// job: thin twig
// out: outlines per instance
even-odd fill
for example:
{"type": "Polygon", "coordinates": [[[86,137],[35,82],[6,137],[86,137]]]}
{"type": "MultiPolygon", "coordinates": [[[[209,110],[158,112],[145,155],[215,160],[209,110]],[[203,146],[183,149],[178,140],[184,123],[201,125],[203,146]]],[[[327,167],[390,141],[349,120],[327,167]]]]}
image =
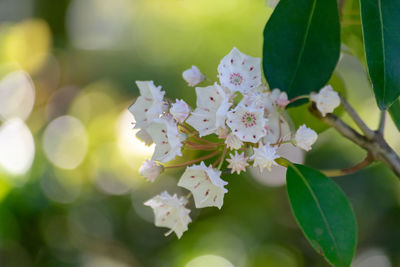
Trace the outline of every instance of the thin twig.
{"type": "Polygon", "coordinates": [[[368,127],[364,122],[353,108],[341,94],[340,96],[341,102],[344,108],[349,115],[360,129],[365,135],[368,139],[373,139],[375,136],[375,132],[368,127]]]}
{"type": "Polygon", "coordinates": [[[218,150],[214,152],[205,156],[201,157],[197,159],[186,162],[183,163],[170,166],[166,166],[163,168],[175,168],[187,166],[204,160],[211,158],[219,154],[220,152],[220,150],[218,150]]]}
{"type": "Polygon", "coordinates": [[[322,171],[325,175],[329,177],[333,177],[342,176],[354,173],[366,167],[371,164],[374,160],[372,156],[369,153],[366,158],[362,161],[351,167],[343,169],[337,170],[326,170],[322,171]]]}
{"type": "Polygon", "coordinates": [[[330,113],[323,117],[317,109],[314,103],[310,108],[311,113],[321,120],[335,129],[343,136],[356,144],[367,151],[373,158],[374,160],[378,160],[383,162],[392,168],[392,169],[400,179],[400,157],[396,153],[387,143],[383,137],[380,133],[375,133],[374,139],[370,139],[360,134],[351,127],[345,123],[339,118],[335,115],[330,113]]]}

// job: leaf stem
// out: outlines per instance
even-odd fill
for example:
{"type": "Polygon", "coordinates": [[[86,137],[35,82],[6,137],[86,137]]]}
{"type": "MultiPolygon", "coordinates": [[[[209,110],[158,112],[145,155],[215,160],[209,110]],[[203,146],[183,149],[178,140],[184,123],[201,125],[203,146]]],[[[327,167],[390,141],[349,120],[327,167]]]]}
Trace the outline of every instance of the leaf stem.
{"type": "Polygon", "coordinates": [[[342,176],[354,173],[370,165],[374,160],[371,154],[368,154],[366,158],[362,161],[351,167],[343,169],[335,170],[326,170],[320,171],[323,173],[327,176],[330,177],[335,177],[342,176]]]}
{"type": "Polygon", "coordinates": [[[224,161],[227,151],[227,147],[225,146],[222,154],[219,160],[219,164],[217,168],[219,170],[220,170],[224,161]]]}
{"type": "Polygon", "coordinates": [[[309,95],[301,95],[296,97],[295,97],[290,100],[289,99],[289,103],[292,103],[298,100],[303,99],[308,99],[309,97],[309,95]]]}
{"type": "Polygon", "coordinates": [[[381,110],[381,114],[378,130],[378,131],[382,136],[384,133],[385,124],[386,118],[386,112],[384,109],[382,112],[381,110]]]}

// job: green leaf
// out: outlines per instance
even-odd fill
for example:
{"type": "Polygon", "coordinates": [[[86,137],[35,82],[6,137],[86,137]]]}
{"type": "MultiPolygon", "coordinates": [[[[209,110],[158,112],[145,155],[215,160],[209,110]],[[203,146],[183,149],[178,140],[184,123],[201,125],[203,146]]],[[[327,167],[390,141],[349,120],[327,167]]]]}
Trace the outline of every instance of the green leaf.
{"type": "Polygon", "coordinates": [[[350,52],[360,60],[364,66],[366,66],[365,55],[361,23],[361,19],[360,8],[359,0],[346,0],[343,9],[342,13],[341,26],[341,39],[342,43],[346,45],[350,52]]]}
{"type": "Polygon", "coordinates": [[[355,217],[348,201],[342,190],[330,179],[321,173],[309,167],[296,164],[290,164],[287,171],[287,189],[290,202],[294,215],[300,227],[314,249],[325,257],[327,261],[335,266],[350,266],[352,260],[354,255],[357,239],[357,229],[355,217]]]}
{"type": "MultiPolygon", "coordinates": [[[[318,133],[320,133],[331,127],[310,113],[309,108],[310,103],[308,102],[302,105],[293,107],[289,106],[287,110],[289,115],[297,129],[301,124],[305,124],[312,129],[318,133]]],[[[327,84],[330,84],[334,90],[340,93],[346,97],[346,91],[345,86],[343,81],[337,74],[333,74],[331,78],[327,84]]],[[[334,110],[334,114],[340,116],[344,110],[342,106],[340,106],[334,110]]]]}
{"type": "Polygon", "coordinates": [[[392,118],[392,119],[396,126],[399,131],[400,131],[400,98],[396,101],[395,101],[389,109],[389,112],[392,118]]]}
{"type": "Polygon", "coordinates": [[[400,95],[400,36],[399,32],[400,26],[400,1],[394,0],[361,0],[361,14],[365,48],[369,75],[373,85],[374,91],[378,105],[381,110],[387,109],[400,95]]]}
{"type": "Polygon", "coordinates": [[[290,98],[316,91],[323,87],[330,78],[339,58],[340,48],[340,30],[336,0],[281,0],[275,9],[266,25],[264,32],[263,61],[264,74],[271,88],[278,88],[286,92],[290,98]]]}

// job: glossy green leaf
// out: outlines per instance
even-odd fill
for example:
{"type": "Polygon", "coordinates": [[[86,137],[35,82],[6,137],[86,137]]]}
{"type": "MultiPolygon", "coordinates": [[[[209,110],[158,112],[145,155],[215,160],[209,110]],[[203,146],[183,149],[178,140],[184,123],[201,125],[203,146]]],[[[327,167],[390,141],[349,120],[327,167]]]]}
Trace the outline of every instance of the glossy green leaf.
{"type": "Polygon", "coordinates": [[[345,0],[343,8],[341,22],[341,40],[344,45],[350,50],[351,54],[355,56],[361,61],[363,65],[366,65],[362,31],[361,23],[361,19],[360,8],[359,0],[345,0]]]}
{"type": "Polygon", "coordinates": [[[396,101],[395,101],[389,109],[389,112],[392,118],[392,119],[396,126],[399,131],[400,131],[400,98],[396,101]]]}
{"type": "Polygon", "coordinates": [[[316,91],[323,87],[330,78],[339,58],[340,48],[340,30],[336,0],[281,0],[275,9],[266,25],[264,32],[263,59],[264,74],[271,88],[278,88],[286,92],[290,98],[316,91]]]}
{"type": "MultiPolygon", "coordinates": [[[[287,110],[296,128],[303,124],[305,124],[314,130],[318,133],[320,133],[331,127],[314,116],[309,110],[310,103],[308,102],[302,105],[288,108],[287,110]]],[[[346,91],[345,86],[343,81],[337,74],[333,74],[331,78],[327,84],[331,85],[334,90],[340,93],[346,97],[346,91]]],[[[334,110],[334,114],[340,116],[344,110],[341,105],[334,110]]]]}
{"type": "Polygon", "coordinates": [[[355,217],[348,201],[344,193],[332,180],[321,173],[309,167],[296,164],[290,164],[287,171],[287,189],[290,202],[296,220],[307,238],[314,249],[325,257],[327,261],[335,266],[350,266],[355,250],[357,238],[357,230],[355,217]]]}
{"type": "Polygon", "coordinates": [[[366,54],[369,75],[373,85],[374,91],[378,105],[382,110],[387,109],[400,95],[400,36],[399,32],[400,26],[400,1],[394,0],[361,0],[361,13],[364,42],[366,54]]]}

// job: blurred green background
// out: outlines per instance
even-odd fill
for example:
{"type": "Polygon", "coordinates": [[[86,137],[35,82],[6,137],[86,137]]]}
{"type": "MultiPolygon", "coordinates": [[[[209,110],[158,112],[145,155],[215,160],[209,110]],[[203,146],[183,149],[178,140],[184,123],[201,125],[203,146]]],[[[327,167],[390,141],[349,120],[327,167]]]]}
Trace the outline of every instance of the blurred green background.
{"type": "MultiPolygon", "coordinates": [[[[143,206],[143,202],[164,190],[185,194],[176,184],[182,170],[166,172],[152,185],[137,174],[142,161],[150,156],[153,150],[136,139],[132,127],[133,118],[126,109],[139,94],[134,80],[152,80],[161,85],[170,99],[183,98],[194,107],[196,94],[181,78],[182,71],[196,64],[211,80],[216,80],[216,68],[220,59],[236,45],[243,53],[261,57],[263,27],[272,11],[263,0],[0,0],[0,266],[83,266],[87,267],[158,266],[214,267],[235,266],[327,266],[326,262],[310,247],[292,217],[285,189],[283,173],[259,174],[253,171],[242,175],[224,175],[228,190],[222,210],[211,208],[196,210],[191,202],[193,223],[179,241],[174,234],[164,238],[165,229],[154,227],[151,208],[143,206]]],[[[400,266],[400,181],[384,165],[376,164],[355,174],[335,179],[349,197],[358,219],[359,229],[359,244],[354,266],[400,266]]],[[[371,127],[376,127],[379,115],[367,77],[361,64],[355,57],[344,54],[335,72],[344,81],[348,97],[371,127]]],[[[314,148],[305,158],[306,164],[323,169],[348,167],[362,159],[366,153],[328,129],[320,137],[314,148]]],[[[390,144],[400,151],[399,134],[390,120],[386,135],[390,144]]],[[[288,153],[301,162],[305,157],[299,152],[292,149],[288,153]]],[[[359,25],[353,20],[350,27],[359,25]]]]}

